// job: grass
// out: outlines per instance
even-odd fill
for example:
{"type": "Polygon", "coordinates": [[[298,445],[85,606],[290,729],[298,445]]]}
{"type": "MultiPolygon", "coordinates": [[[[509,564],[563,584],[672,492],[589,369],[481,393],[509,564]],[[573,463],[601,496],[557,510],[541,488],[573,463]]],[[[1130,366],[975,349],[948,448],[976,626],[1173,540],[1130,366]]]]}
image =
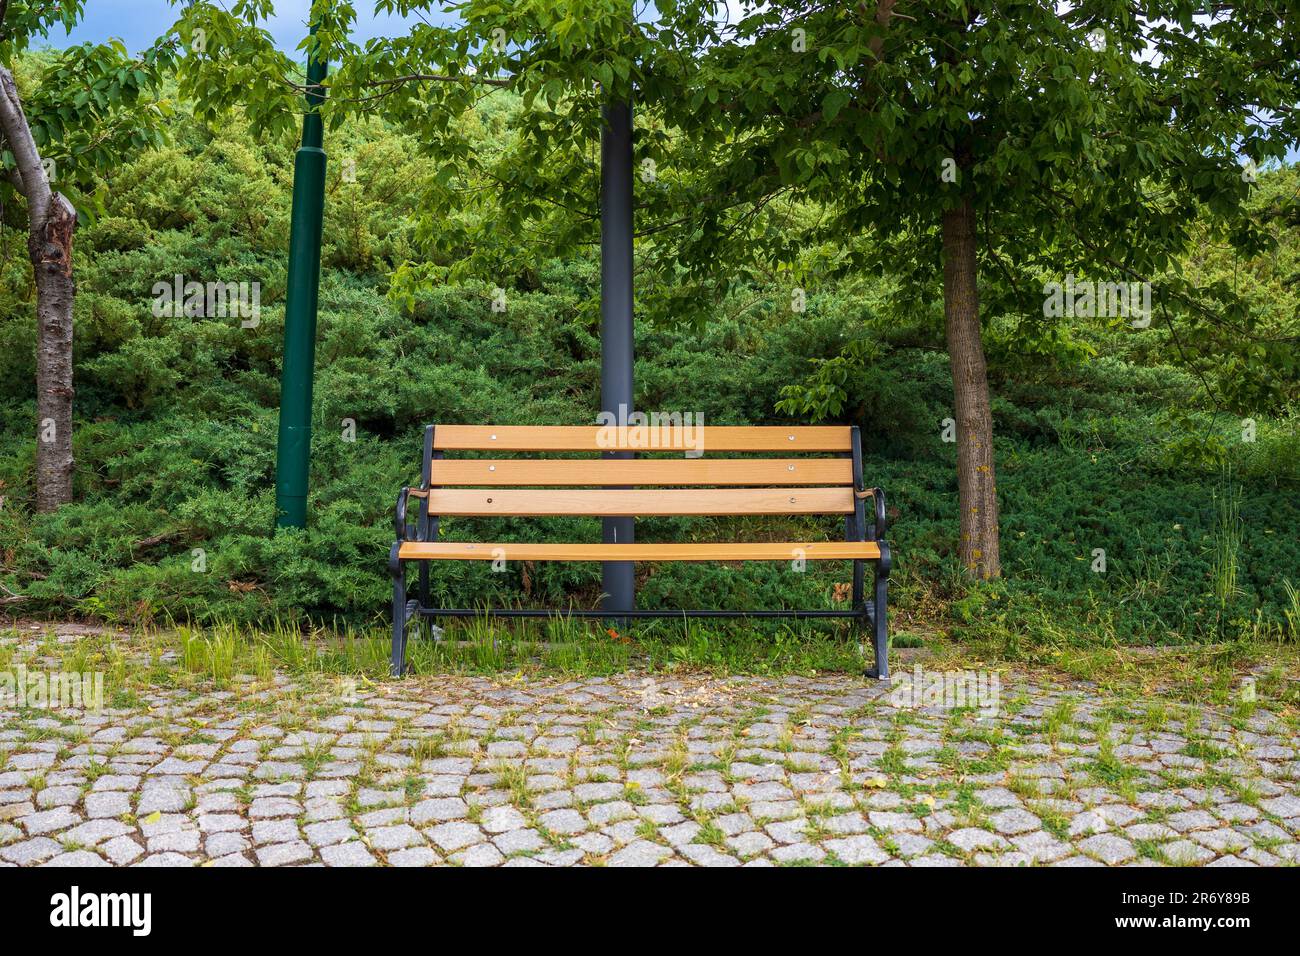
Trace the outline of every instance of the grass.
{"type": "MultiPolygon", "coordinates": [[[[765,627],[751,623],[701,626],[695,622],[655,621],[614,638],[594,624],[566,619],[517,623],[480,618],[453,622],[440,642],[413,637],[407,653],[415,676],[487,675],[511,682],[538,676],[577,678],[638,671],[650,674],[860,674],[864,663],[855,644],[832,626],[799,623],[765,627]]],[[[1070,640],[1042,645],[1033,653],[1005,659],[995,622],[964,644],[943,633],[932,633],[918,660],[929,670],[1018,669],[1035,672],[1037,679],[1090,682],[1106,692],[1106,715],[1155,730],[1197,713],[1189,704],[1223,707],[1237,728],[1244,730],[1260,706],[1291,721],[1300,721],[1300,645],[1265,628],[1219,644],[1140,649],[1105,640],[1083,648],[1070,640]]],[[[0,630],[0,658],[6,667],[105,673],[105,697],[110,707],[134,706],[156,689],[209,683],[221,690],[237,684],[271,685],[277,674],[292,678],[319,677],[358,689],[388,681],[389,637],[386,629],[302,629],[283,621],[263,630],[226,624],[206,628],[140,629],[130,634],[92,632],[71,641],[55,639],[56,628],[0,630]]],[[[1043,731],[1055,742],[1078,742],[1089,729],[1078,721],[1077,701],[1059,701],[1041,718],[1043,731]]],[[[443,728],[442,735],[419,746],[433,748],[419,759],[433,759],[454,749],[454,728],[443,728]]],[[[880,771],[895,777],[906,774],[905,755],[891,747],[881,761],[880,771]]],[[[964,761],[964,772],[998,769],[997,738],[992,753],[964,761]]],[[[1011,681],[1003,680],[1002,711],[1011,715],[1020,704],[1011,681]]],[[[583,743],[591,745],[602,731],[599,717],[577,731],[583,743]]],[[[978,740],[992,732],[963,717],[963,739],[978,740]]],[[[1300,621],[1300,592],[1287,581],[1291,616],[1300,621]]],[[[796,748],[788,726],[774,748],[788,754],[796,748]]],[[[279,706],[274,697],[246,704],[270,714],[279,706]]],[[[647,698],[646,721],[654,721],[656,702],[647,698]]],[[[909,711],[893,712],[896,722],[913,719],[909,711]]],[[[896,656],[895,671],[907,669],[896,656]]]]}
{"type": "MultiPolygon", "coordinates": [[[[407,656],[413,674],[530,674],[539,672],[579,676],[609,675],[635,669],[666,673],[703,670],[719,673],[814,673],[828,671],[861,672],[864,663],[856,645],[824,625],[795,624],[773,627],[725,624],[715,627],[655,620],[615,639],[598,626],[564,619],[507,624],[485,617],[453,622],[440,642],[411,637],[407,656]]],[[[56,657],[67,670],[110,670],[110,687],[125,685],[128,649],[133,652],[129,666],[138,678],[142,669],[150,670],[150,684],[176,682],[163,660],[174,654],[185,674],[225,687],[237,679],[269,680],[276,671],[294,676],[321,674],[375,681],[388,679],[390,640],[387,628],[369,630],[313,628],[304,630],[282,621],[262,629],[225,624],[202,628],[183,624],[170,630],[140,629],[126,638],[101,631],[64,644],[43,643],[34,657],[56,657]]],[[[18,658],[16,646],[1,643],[7,658],[18,658]]],[[[10,630],[15,641],[24,635],[10,630]]]]}
{"type": "Polygon", "coordinates": [[[1243,532],[1243,527],[1240,515],[1241,492],[1234,484],[1230,472],[1225,472],[1221,491],[1215,494],[1217,523],[1214,529],[1212,571],[1214,594],[1219,606],[1221,619],[1225,616],[1229,602],[1240,593],[1238,579],[1241,562],[1240,555],[1243,532]]]}

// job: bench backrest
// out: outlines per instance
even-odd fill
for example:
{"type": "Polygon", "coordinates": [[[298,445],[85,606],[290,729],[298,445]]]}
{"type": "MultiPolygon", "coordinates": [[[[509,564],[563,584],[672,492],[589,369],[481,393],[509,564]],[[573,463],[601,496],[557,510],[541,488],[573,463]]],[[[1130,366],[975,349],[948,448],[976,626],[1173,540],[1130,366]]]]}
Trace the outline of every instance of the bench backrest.
{"type": "Polygon", "coordinates": [[[771,426],[629,427],[619,433],[597,426],[539,426],[439,425],[426,428],[422,480],[427,496],[420,504],[421,516],[603,516],[841,514],[864,531],[862,499],[854,494],[862,485],[860,440],[855,426],[776,427],[771,426]],[[461,451],[511,453],[594,453],[592,458],[445,457],[445,453],[461,451]],[[710,457],[720,452],[742,453],[759,457],[710,457]]]}

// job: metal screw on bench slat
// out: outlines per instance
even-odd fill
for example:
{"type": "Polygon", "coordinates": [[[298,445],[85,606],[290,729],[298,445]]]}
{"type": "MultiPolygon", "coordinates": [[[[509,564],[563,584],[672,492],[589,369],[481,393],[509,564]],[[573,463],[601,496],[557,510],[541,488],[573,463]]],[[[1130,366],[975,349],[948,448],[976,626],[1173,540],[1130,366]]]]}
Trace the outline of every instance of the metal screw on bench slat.
{"type": "Polygon", "coordinates": [[[794,471],[795,469],[795,464],[791,464],[787,466],[789,471],[794,471]]]}
{"type": "Polygon", "coordinates": [[[790,503],[795,503],[796,500],[795,497],[790,497],[789,500],[790,503]]]}
{"type": "Polygon", "coordinates": [[[789,441],[795,441],[795,436],[793,435],[789,435],[788,438],[789,441]]]}
{"type": "Polygon", "coordinates": [[[494,434],[490,436],[491,440],[495,440],[497,439],[497,435],[494,434]]]}
{"type": "Polygon", "coordinates": [[[489,467],[489,471],[495,471],[495,465],[490,465],[489,467]]]}

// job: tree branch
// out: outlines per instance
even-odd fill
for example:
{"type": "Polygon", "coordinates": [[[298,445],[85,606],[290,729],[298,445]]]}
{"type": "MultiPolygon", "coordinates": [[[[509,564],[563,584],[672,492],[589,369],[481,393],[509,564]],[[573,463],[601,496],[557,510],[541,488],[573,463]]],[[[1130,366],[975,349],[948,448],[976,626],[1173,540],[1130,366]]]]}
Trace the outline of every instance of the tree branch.
{"type": "Polygon", "coordinates": [[[474,75],[451,76],[439,74],[410,74],[389,79],[369,81],[363,85],[370,86],[383,86],[401,84],[420,81],[455,83],[463,82],[467,80],[472,84],[486,85],[507,88],[512,85],[513,80],[494,77],[482,77],[474,75]]]}
{"type": "Polygon", "coordinates": [[[20,187],[29,204],[32,214],[44,216],[51,202],[51,191],[40,156],[32,136],[11,71],[0,65],[0,127],[15,159],[16,168],[21,181],[20,187]]]}

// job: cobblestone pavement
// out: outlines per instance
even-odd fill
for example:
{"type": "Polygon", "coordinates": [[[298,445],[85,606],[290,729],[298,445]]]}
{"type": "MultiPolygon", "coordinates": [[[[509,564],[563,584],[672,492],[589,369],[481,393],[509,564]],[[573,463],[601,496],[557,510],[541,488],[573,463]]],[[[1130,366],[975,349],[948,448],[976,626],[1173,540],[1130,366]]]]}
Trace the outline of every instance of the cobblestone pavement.
{"type": "Polygon", "coordinates": [[[142,695],[130,708],[85,712],[17,710],[0,700],[0,865],[94,866],[125,865],[757,865],[816,863],[929,866],[976,865],[1292,865],[1300,861],[1300,766],[1293,727],[1263,709],[1236,716],[1195,707],[1106,698],[1094,689],[1040,683],[1023,675],[1003,674],[998,714],[894,707],[886,687],[849,676],[717,679],[630,674],[615,678],[495,680],[457,676],[354,687],[348,680],[237,679],[227,690],[165,689],[142,695]]]}

